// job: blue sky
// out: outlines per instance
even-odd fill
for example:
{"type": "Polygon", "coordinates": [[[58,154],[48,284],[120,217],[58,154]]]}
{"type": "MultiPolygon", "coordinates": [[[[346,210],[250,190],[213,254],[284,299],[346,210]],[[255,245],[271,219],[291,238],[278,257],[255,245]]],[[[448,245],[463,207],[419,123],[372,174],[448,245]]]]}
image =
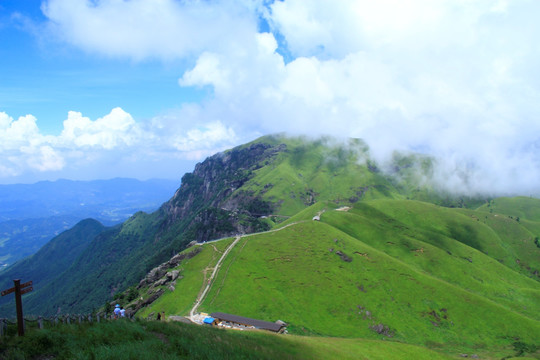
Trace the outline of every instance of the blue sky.
{"type": "Polygon", "coordinates": [[[0,0],[0,183],[31,182],[56,178],[83,179],[122,177],[178,179],[206,156],[270,133],[283,133],[365,138],[373,155],[383,167],[394,151],[422,151],[438,158],[434,179],[445,188],[467,193],[540,194],[540,70],[540,49],[538,43],[540,3],[534,0],[428,0],[393,1],[343,0],[339,2],[291,0],[277,1],[251,0],[216,1],[164,0],[0,0]]]}
{"type": "Polygon", "coordinates": [[[150,118],[165,109],[173,109],[183,102],[200,101],[207,92],[179,87],[177,80],[189,63],[183,58],[164,63],[157,60],[140,62],[135,62],[128,59],[113,59],[98,55],[90,55],[74,47],[70,47],[56,40],[33,33],[45,24],[47,20],[40,8],[41,0],[1,0],[0,4],[1,16],[0,40],[3,46],[0,61],[2,84],[1,109],[15,117],[32,114],[38,118],[40,129],[47,134],[59,133],[62,129],[62,123],[69,110],[75,109],[94,119],[104,115],[106,111],[116,107],[129,108],[131,114],[140,119],[150,118]]]}

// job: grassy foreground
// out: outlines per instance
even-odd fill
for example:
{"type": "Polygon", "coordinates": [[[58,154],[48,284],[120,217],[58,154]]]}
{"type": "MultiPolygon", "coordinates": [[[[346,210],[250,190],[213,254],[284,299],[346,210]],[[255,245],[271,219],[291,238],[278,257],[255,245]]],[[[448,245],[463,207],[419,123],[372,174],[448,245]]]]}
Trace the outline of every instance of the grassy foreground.
{"type": "Polygon", "coordinates": [[[277,335],[260,332],[250,332],[230,331],[180,323],[171,323],[152,321],[126,321],[121,320],[109,322],[66,325],[44,330],[31,329],[24,337],[7,337],[0,340],[0,359],[175,359],[360,359],[451,359],[446,356],[424,348],[395,342],[351,339],[304,337],[288,335],[277,335]]]}

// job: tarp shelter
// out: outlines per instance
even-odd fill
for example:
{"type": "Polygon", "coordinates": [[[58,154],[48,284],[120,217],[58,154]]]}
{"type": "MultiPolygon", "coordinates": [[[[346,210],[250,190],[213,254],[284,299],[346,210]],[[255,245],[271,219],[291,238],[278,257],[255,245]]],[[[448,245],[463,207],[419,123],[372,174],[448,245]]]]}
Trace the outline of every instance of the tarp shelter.
{"type": "Polygon", "coordinates": [[[202,321],[206,324],[210,324],[210,325],[214,323],[215,319],[212,317],[207,317],[202,321]]]}

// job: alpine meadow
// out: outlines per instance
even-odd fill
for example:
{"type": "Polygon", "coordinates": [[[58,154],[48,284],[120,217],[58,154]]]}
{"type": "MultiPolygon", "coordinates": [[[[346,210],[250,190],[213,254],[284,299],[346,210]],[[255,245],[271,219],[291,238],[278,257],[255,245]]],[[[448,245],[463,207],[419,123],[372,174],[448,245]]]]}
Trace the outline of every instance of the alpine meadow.
{"type": "Polygon", "coordinates": [[[540,0],[0,0],[0,360],[261,360],[540,360],[540,0]]]}
{"type": "MultiPolygon", "coordinates": [[[[179,190],[158,211],[148,214],[141,211],[119,226],[107,227],[87,219],[55,238],[31,258],[33,269],[25,264],[26,276],[36,279],[34,291],[24,296],[25,313],[46,316],[57,314],[110,314],[115,303],[120,303],[135,322],[68,325],[30,332],[24,341],[13,338],[2,339],[2,352],[6,358],[32,357],[32,341],[50,343],[43,352],[54,358],[150,358],[150,351],[161,351],[165,358],[446,359],[464,357],[487,359],[519,357],[540,358],[540,243],[540,200],[530,197],[494,198],[456,195],[438,188],[429,178],[434,159],[416,154],[395,154],[391,164],[382,169],[370,156],[369,146],[357,138],[341,142],[329,137],[317,139],[272,135],[211,156],[183,176],[179,190]],[[264,331],[230,331],[185,323],[199,314],[225,313],[272,322],[280,320],[286,323],[287,334],[275,335],[264,331]],[[98,337],[112,330],[132,334],[126,344],[148,349],[125,353],[117,346],[102,342],[98,337]],[[169,322],[156,324],[156,314],[163,314],[169,322]],[[78,249],[61,245],[78,242],[78,249]],[[55,269],[45,274],[41,269],[55,269]]],[[[13,316],[13,304],[3,303],[2,314],[13,316]]],[[[7,270],[14,272],[19,263],[7,270]]]]}

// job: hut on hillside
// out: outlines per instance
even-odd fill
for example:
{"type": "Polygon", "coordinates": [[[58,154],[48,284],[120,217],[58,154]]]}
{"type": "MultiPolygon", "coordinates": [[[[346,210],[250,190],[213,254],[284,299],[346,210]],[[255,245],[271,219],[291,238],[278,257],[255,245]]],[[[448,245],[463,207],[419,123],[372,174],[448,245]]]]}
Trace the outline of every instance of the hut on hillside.
{"type": "Polygon", "coordinates": [[[283,333],[285,330],[286,323],[279,320],[274,323],[235,315],[218,312],[215,312],[210,314],[211,317],[215,319],[218,325],[230,325],[233,327],[242,327],[259,329],[266,330],[279,333],[283,333]]]}

